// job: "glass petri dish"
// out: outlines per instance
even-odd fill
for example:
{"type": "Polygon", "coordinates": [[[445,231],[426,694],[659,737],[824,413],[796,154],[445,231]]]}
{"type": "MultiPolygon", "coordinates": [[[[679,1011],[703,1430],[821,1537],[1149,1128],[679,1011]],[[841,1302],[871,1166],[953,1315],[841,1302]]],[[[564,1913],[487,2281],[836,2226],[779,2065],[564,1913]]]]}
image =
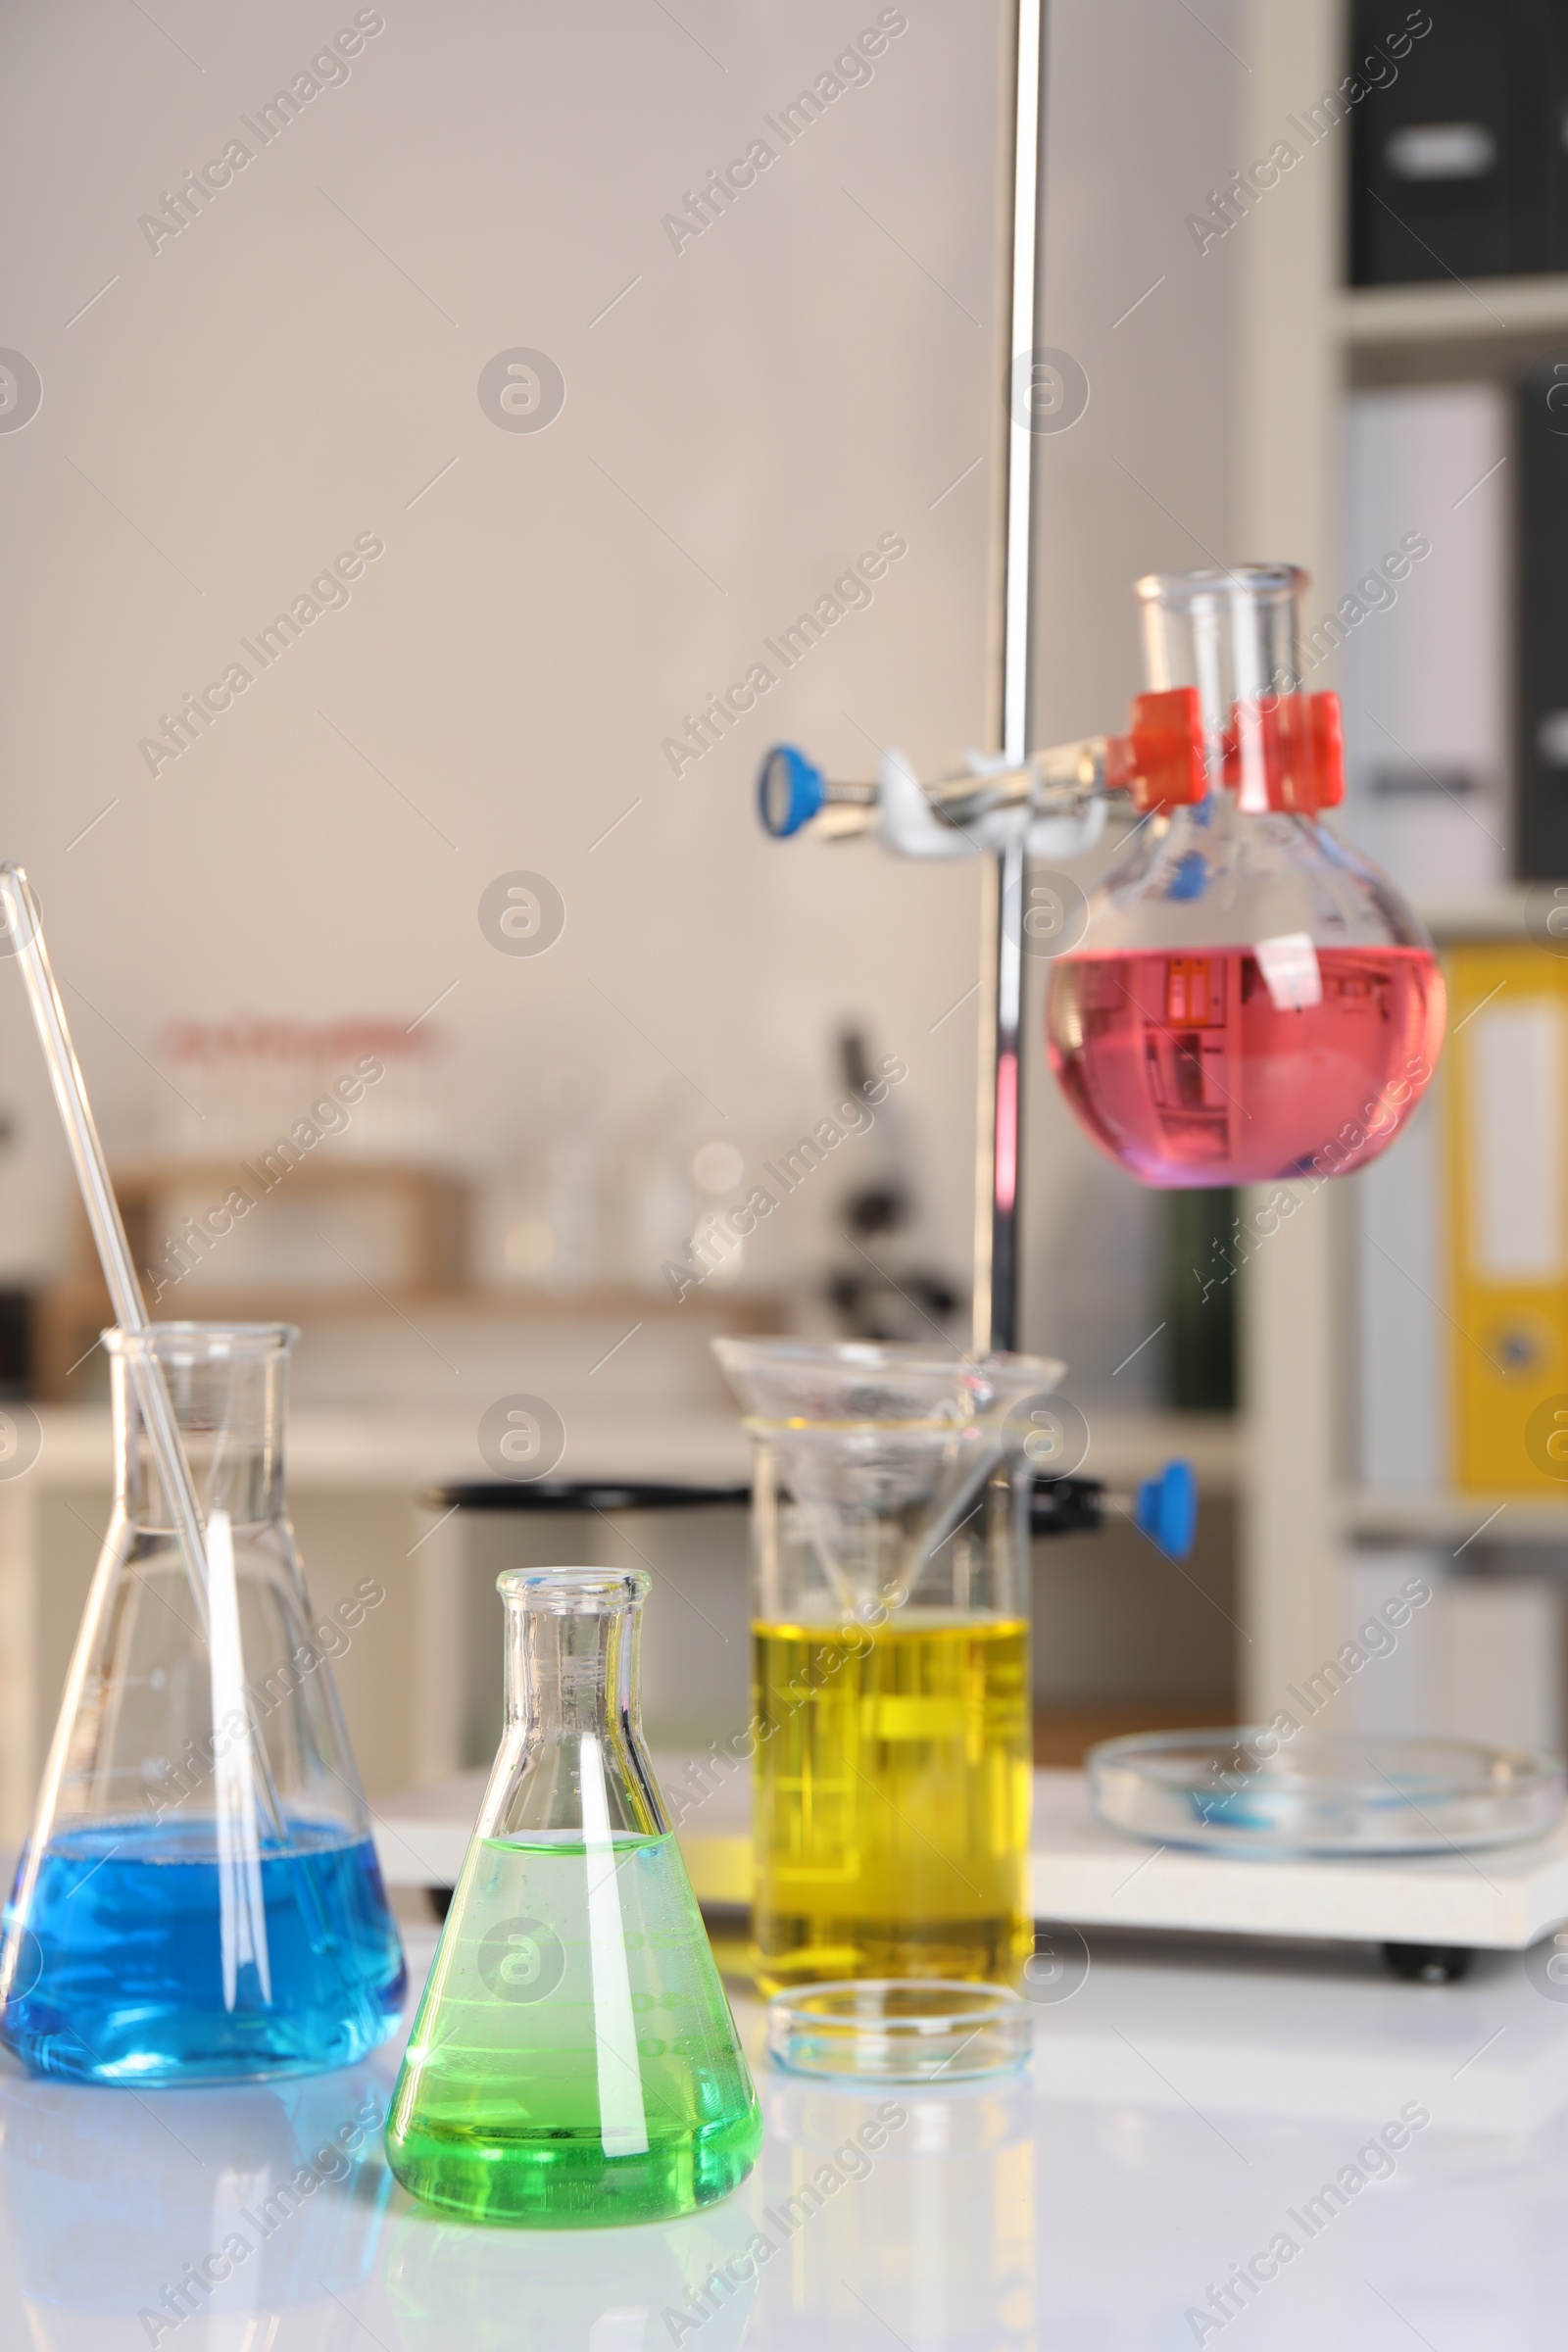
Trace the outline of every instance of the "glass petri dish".
{"type": "Polygon", "coordinates": [[[1022,2066],[1033,2048],[1030,2005],[1007,1987],[969,1982],[906,1979],[864,1979],[808,1984],[772,1996],[767,2011],[768,2046],[776,2062],[791,2072],[817,2077],[879,2082],[958,2082],[1004,2074],[1022,2066]]]}
{"type": "Polygon", "coordinates": [[[1447,1738],[1301,1731],[1287,1739],[1260,1727],[1132,1736],[1102,1742],[1090,1751],[1086,1766],[1092,1805],[1101,1822],[1158,1843],[1259,1856],[1414,1854],[1501,1845],[1543,1836],[1556,1824],[1564,1805],[1564,1765],[1554,1756],[1447,1738]]]}

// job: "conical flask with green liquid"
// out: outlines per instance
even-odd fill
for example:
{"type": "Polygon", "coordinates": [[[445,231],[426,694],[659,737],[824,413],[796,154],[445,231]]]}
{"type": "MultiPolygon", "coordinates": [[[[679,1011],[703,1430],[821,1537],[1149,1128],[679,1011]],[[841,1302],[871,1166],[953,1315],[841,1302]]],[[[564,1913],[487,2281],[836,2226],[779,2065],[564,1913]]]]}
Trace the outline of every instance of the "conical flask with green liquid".
{"type": "Polygon", "coordinates": [[[638,1616],[651,1580],[641,1572],[559,1569],[509,1572],[497,1580],[507,1613],[505,1734],[397,2082],[386,2133],[390,2169],[407,2189],[429,2204],[472,2218],[550,2228],[610,2226],[680,2216],[727,2196],[753,2169],[761,2143],[761,2115],[704,1926],[641,1739],[637,1677],[638,1616]]]}

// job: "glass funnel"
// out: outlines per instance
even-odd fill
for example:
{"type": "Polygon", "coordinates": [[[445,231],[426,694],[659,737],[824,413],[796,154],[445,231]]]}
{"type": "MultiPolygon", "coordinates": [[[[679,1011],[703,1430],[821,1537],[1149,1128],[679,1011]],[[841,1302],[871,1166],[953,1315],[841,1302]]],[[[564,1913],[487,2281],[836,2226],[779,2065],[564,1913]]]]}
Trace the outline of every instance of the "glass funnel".
{"type": "Polygon", "coordinates": [[[352,2063],[393,2033],[401,2012],[406,1976],[329,1666],[365,1616],[366,1594],[318,1624],[306,1589],[283,1498],[282,1443],[289,1327],[173,1324],[103,1335],[112,1368],[116,1467],[115,1504],[74,1653],[31,1835],[19,1864],[0,1944],[0,2041],[40,2074],[139,2087],[301,2074],[352,2063]],[[205,1520],[210,1582],[198,1592],[177,1545],[141,1417],[130,1357],[151,1348],[167,1381],[205,1520]]]}
{"type": "Polygon", "coordinates": [[[1028,1607],[1029,1503],[1034,1471],[1054,1466],[1061,1426],[1046,1400],[1063,1367],[1024,1356],[969,1361],[906,1347],[716,1340],[715,1351],[746,1411],[754,1451],[752,1586],[755,1758],[754,1968],[764,1990],[848,1979],[1006,1979],[1032,1950],[1027,1875],[1032,1761],[1028,1607]]]}
{"type": "Polygon", "coordinates": [[[729,2194],[753,2169],[761,2140],[761,2115],[695,1898],[641,1739],[636,1652],[647,1574],[576,1568],[510,1571],[498,1580],[507,1614],[506,1720],[503,1739],[396,2086],[386,2137],[397,2180],[425,2202],[469,2217],[552,2228],[610,2226],[686,2214],[729,2194]]]}
{"type": "Polygon", "coordinates": [[[1442,1046],[1445,986],[1426,930],[1390,882],[1319,821],[1344,795],[1338,697],[1302,691],[1298,652],[1298,603],[1307,575],[1293,567],[1256,565],[1139,581],[1150,690],[1192,689],[1201,713],[1206,790],[1195,805],[1155,805],[1091,896],[1084,937],[1054,964],[1046,1016],[1051,1059],[1072,1109],[1095,1142],[1147,1184],[1188,1188],[1347,1173],[1373,1158],[1396,1136],[1425,1091],[1442,1046]]]}

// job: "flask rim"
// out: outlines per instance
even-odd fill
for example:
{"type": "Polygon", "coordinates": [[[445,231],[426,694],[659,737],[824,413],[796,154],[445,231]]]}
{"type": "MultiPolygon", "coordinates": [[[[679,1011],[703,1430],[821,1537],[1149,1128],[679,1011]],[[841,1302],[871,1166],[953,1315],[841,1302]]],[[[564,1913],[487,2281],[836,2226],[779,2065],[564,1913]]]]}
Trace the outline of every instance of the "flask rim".
{"type": "Polygon", "coordinates": [[[1218,566],[1174,573],[1151,573],[1136,580],[1132,592],[1145,604],[1157,604],[1167,609],[1189,608],[1226,600],[1239,592],[1275,601],[1296,598],[1310,584],[1310,574],[1301,567],[1288,563],[1249,563],[1223,567],[1218,566]]]}
{"type": "Polygon", "coordinates": [[[652,1586],[652,1577],[643,1570],[617,1570],[581,1566],[552,1566],[506,1570],[496,1579],[496,1588],[505,1602],[517,1604],[526,1609],[564,1615],[595,1615],[634,1609],[642,1605],[652,1586]]]}
{"type": "Polygon", "coordinates": [[[160,1360],[250,1360],[289,1352],[300,1339],[299,1327],[285,1323],[200,1322],[183,1320],[152,1323],[141,1331],[129,1331],[115,1325],[99,1334],[107,1354],[127,1358],[150,1355],[160,1360]]]}

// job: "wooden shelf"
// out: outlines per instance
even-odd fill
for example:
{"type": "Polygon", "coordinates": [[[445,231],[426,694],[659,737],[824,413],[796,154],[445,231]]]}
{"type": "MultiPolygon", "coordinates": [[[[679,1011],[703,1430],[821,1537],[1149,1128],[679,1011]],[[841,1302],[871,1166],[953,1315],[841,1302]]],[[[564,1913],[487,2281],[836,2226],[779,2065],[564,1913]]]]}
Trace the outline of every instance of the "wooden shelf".
{"type": "MultiPolygon", "coordinates": [[[[522,1323],[653,1322],[680,1315],[692,1322],[694,1304],[677,1302],[667,1290],[623,1285],[565,1290],[439,1284],[375,1287],[364,1280],[340,1286],[283,1285],[238,1289],[190,1280],[152,1310],[159,1319],[189,1319],[205,1323],[292,1323],[308,1331],[322,1324],[463,1317],[522,1323]]],[[[83,1276],[39,1294],[33,1327],[34,1383],[40,1399],[74,1402],[81,1385],[70,1376],[114,1319],[106,1289],[97,1277],[83,1276]]],[[[696,1319],[744,1335],[777,1331],[788,1321],[782,1302],[772,1294],[725,1290],[701,1294],[696,1319]]]]}
{"type": "MultiPolygon", "coordinates": [[[[623,1285],[551,1289],[534,1286],[389,1285],[377,1290],[364,1282],[340,1286],[284,1285],[239,1289],[190,1283],[179,1294],[177,1320],[273,1322],[378,1315],[390,1308],[416,1306],[426,1313],[484,1316],[490,1318],[593,1320],[623,1315],[691,1317],[691,1306],[676,1301],[669,1290],[623,1285]]],[[[758,1291],[701,1292],[709,1317],[720,1315],[748,1333],[776,1328],[785,1311],[778,1297],[758,1291]]],[[[98,1283],[86,1280],[59,1285],[47,1297],[102,1301],[107,1315],[107,1295],[98,1283]]]]}

